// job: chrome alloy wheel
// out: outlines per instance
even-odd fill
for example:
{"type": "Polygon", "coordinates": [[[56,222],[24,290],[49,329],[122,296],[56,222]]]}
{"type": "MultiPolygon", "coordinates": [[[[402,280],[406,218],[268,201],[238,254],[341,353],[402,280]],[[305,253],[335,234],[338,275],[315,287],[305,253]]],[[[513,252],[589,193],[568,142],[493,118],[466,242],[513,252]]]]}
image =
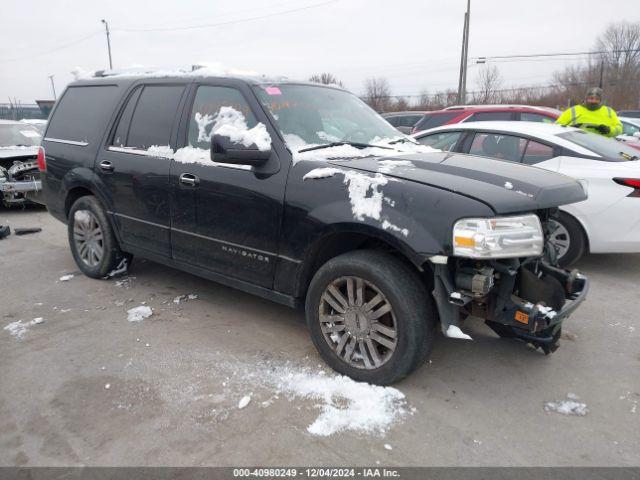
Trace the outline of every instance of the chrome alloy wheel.
{"type": "Polygon", "coordinates": [[[91,267],[98,265],[101,262],[104,255],[104,242],[102,230],[94,214],[88,210],[77,210],[74,214],[73,236],[77,253],[85,264],[91,267]]]}
{"type": "Polygon", "coordinates": [[[569,250],[570,246],[570,236],[568,231],[565,226],[558,222],[554,220],[550,220],[552,231],[549,237],[549,242],[553,245],[555,249],[557,254],[557,258],[559,259],[566,255],[569,250]]]}
{"type": "Polygon", "coordinates": [[[338,357],[352,367],[363,369],[376,369],[382,366],[392,357],[397,345],[397,324],[392,306],[382,292],[373,284],[359,277],[350,276],[339,278],[330,283],[322,295],[319,310],[319,322],[326,342],[338,357]]]}

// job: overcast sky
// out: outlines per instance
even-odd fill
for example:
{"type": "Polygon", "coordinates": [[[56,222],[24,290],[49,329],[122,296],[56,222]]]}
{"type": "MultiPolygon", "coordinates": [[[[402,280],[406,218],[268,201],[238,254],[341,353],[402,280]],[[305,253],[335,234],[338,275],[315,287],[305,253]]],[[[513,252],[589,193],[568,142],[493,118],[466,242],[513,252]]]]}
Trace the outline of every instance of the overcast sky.
{"type": "MultiPolygon", "coordinates": [[[[136,65],[163,67],[185,66],[208,61],[262,73],[306,79],[313,73],[332,72],[352,91],[361,94],[365,77],[382,76],[389,80],[394,94],[409,95],[457,86],[462,28],[466,0],[275,0],[268,2],[253,0],[204,0],[156,1],[114,0],[98,2],[83,0],[2,0],[0,20],[0,103],[14,97],[25,103],[52,97],[48,75],[54,75],[58,95],[72,78],[70,71],[77,66],[90,70],[108,68],[108,58],[102,17],[110,22],[114,68],[136,65]],[[207,27],[191,29],[186,27],[207,25],[207,27]]],[[[536,53],[576,52],[592,50],[596,38],[611,21],[640,21],[639,0],[533,0],[472,0],[471,14],[469,90],[473,90],[478,68],[473,57],[536,53]]],[[[567,59],[542,61],[498,63],[505,87],[548,83],[555,70],[567,64],[567,59]]]]}

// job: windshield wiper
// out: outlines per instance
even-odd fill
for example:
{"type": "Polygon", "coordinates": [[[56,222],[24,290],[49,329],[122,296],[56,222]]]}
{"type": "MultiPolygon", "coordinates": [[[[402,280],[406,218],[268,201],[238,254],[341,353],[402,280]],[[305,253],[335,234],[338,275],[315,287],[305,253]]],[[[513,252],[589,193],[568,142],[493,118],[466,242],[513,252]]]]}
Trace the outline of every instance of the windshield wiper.
{"type": "Polygon", "coordinates": [[[640,159],[640,157],[636,155],[630,155],[624,152],[619,152],[619,155],[623,157],[626,160],[632,161],[640,159]]]}
{"type": "Polygon", "coordinates": [[[398,138],[398,139],[388,142],[386,142],[390,145],[391,145],[403,142],[404,143],[410,143],[418,146],[419,142],[413,141],[407,138],[398,138]]]}
{"type": "Polygon", "coordinates": [[[391,147],[384,146],[365,143],[346,141],[338,141],[325,144],[319,145],[306,148],[299,150],[298,153],[334,147],[337,146],[347,145],[362,149],[371,147],[374,148],[380,148],[384,149],[395,150],[391,147]]]}

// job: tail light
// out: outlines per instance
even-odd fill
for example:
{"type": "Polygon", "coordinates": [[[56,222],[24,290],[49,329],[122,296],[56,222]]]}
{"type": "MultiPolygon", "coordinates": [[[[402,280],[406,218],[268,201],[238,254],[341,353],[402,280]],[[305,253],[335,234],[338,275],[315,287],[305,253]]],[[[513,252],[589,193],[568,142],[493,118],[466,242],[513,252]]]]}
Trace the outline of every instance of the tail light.
{"type": "Polygon", "coordinates": [[[613,178],[613,181],[623,186],[629,187],[635,189],[627,196],[632,197],[640,197],[640,179],[628,178],[613,178]]]}
{"type": "Polygon", "coordinates": [[[37,163],[39,171],[44,172],[46,171],[46,160],[44,148],[41,145],[38,150],[37,159],[37,163]]]}

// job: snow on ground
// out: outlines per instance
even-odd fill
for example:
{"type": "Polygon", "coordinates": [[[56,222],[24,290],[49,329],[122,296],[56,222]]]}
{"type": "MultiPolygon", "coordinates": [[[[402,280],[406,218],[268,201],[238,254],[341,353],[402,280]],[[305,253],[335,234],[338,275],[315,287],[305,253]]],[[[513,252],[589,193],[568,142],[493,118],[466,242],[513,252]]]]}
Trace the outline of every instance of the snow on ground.
{"type": "Polygon", "coordinates": [[[127,311],[127,320],[130,322],[139,322],[151,316],[153,312],[152,308],[147,306],[142,305],[137,307],[132,308],[127,311]]]}
{"type": "Polygon", "coordinates": [[[14,337],[18,340],[23,340],[24,336],[29,330],[32,326],[43,323],[44,319],[41,317],[37,317],[30,321],[26,322],[19,320],[8,324],[2,329],[7,331],[14,337]]]}
{"type": "Polygon", "coordinates": [[[173,300],[174,305],[175,304],[179,304],[185,302],[189,300],[194,300],[198,298],[198,294],[184,294],[182,295],[176,296],[173,300]]]}
{"type": "Polygon", "coordinates": [[[246,396],[242,397],[238,403],[238,409],[242,409],[246,407],[250,402],[251,400],[251,396],[249,395],[244,395],[246,396]]]}
{"type": "Polygon", "coordinates": [[[452,338],[468,340],[472,340],[472,337],[471,337],[463,332],[460,328],[454,325],[450,325],[445,333],[446,337],[452,338]]]}
{"type": "Polygon", "coordinates": [[[569,393],[567,399],[563,400],[548,402],[544,403],[544,410],[547,412],[555,412],[561,414],[568,415],[585,416],[589,411],[586,404],[578,401],[579,397],[575,394],[569,393]]]}
{"type": "Polygon", "coordinates": [[[61,276],[59,279],[59,281],[64,282],[68,281],[74,278],[74,275],[72,274],[68,274],[61,276]]]}

